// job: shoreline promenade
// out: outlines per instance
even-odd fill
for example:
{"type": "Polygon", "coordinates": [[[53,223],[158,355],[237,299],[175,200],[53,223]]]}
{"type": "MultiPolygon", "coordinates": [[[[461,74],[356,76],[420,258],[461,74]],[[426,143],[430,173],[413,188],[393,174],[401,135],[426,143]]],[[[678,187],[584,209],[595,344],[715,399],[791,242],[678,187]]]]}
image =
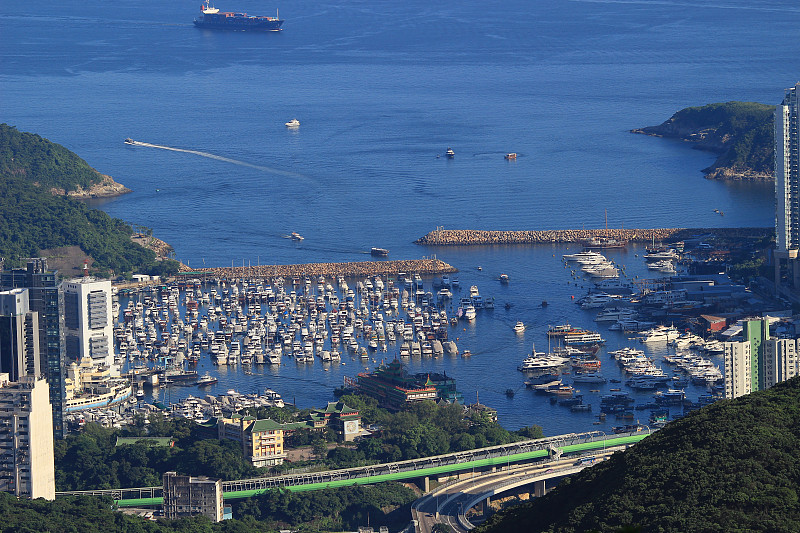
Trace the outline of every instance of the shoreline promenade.
{"type": "Polygon", "coordinates": [[[182,267],[181,274],[185,275],[189,272],[223,278],[265,278],[309,276],[325,276],[366,277],[381,274],[416,273],[421,274],[438,274],[459,272],[456,268],[438,259],[424,258],[425,259],[406,260],[368,261],[336,263],[316,263],[285,265],[270,265],[205,268],[196,268],[182,267]]]}
{"type": "Polygon", "coordinates": [[[506,244],[583,243],[594,238],[605,238],[636,243],[645,243],[682,240],[703,235],[711,235],[723,239],[746,238],[762,238],[774,233],[774,228],[656,228],[652,229],[583,229],[510,231],[437,229],[414,241],[417,245],[440,246],[462,246],[506,244]]]}

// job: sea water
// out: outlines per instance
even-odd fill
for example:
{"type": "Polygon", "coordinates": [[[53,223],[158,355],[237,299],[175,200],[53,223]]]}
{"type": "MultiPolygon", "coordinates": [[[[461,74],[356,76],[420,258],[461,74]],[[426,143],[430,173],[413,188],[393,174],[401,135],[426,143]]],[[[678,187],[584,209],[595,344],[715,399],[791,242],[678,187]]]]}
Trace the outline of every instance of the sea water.
{"type": "MultiPolygon", "coordinates": [[[[538,423],[551,433],[593,428],[591,415],[571,415],[524,391],[508,400],[504,390],[522,386],[517,366],[534,344],[546,347],[546,324],[593,325],[592,316],[571,303],[586,291],[559,262],[565,246],[422,248],[412,242],[435,227],[482,229],[755,226],[772,226],[774,204],[771,185],[706,181],[701,173],[716,157],[680,142],[630,134],[629,129],[660,123],[682,107],[734,100],[775,104],[800,77],[800,7],[793,1],[697,1],[429,2],[356,1],[324,3],[303,0],[284,5],[246,0],[226,0],[215,7],[265,16],[280,8],[284,32],[262,34],[197,30],[190,24],[200,9],[197,1],[114,3],[92,0],[76,3],[36,0],[4,6],[0,55],[3,121],[66,146],[135,192],[94,205],[133,224],[144,224],[174,247],[178,258],[192,267],[361,260],[372,245],[390,249],[390,260],[435,255],[460,269],[462,285],[478,284],[484,296],[496,296],[498,308],[461,332],[458,344],[476,354],[469,360],[438,360],[416,364],[416,368],[439,368],[456,378],[466,397],[497,407],[506,428],[538,423]],[[184,151],[124,145],[126,138],[184,151]],[[517,319],[530,325],[521,339],[510,331],[517,319]],[[283,237],[293,231],[306,237],[300,244],[283,237]],[[508,287],[495,281],[501,272],[512,277],[508,287]],[[302,123],[295,131],[283,124],[294,117],[302,123]],[[449,146],[456,154],[452,161],[442,156],[449,146]],[[516,151],[516,162],[502,157],[516,151]]],[[[335,370],[281,368],[281,375],[249,376],[231,369],[218,387],[246,389],[270,386],[302,406],[321,405],[354,367],[335,370]]],[[[647,274],[638,247],[613,254],[631,276],[647,274]]],[[[609,348],[630,342],[610,334],[609,348]]]]}

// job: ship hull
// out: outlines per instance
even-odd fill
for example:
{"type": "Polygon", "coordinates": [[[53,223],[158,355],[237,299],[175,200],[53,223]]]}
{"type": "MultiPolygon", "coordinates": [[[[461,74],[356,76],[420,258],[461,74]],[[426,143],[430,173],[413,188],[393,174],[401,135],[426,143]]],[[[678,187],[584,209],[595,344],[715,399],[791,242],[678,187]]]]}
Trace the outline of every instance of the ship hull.
{"type": "Polygon", "coordinates": [[[204,15],[200,18],[194,20],[194,25],[199,28],[205,29],[235,31],[281,31],[281,27],[284,21],[269,17],[226,16],[204,15]]]}

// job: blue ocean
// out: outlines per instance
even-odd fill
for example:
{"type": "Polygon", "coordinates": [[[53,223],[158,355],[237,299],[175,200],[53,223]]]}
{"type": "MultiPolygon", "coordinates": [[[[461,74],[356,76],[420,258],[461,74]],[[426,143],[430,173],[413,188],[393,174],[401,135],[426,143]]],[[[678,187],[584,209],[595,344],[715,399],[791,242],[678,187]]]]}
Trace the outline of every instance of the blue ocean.
{"type": "MultiPolygon", "coordinates": [[[[434,228],[497,229],[771,226],[775,217],[771,184],[713,182],[701,173],[716,157],[679,142],[631,134],[631,128],[659,124],[684,107],[735,100],[775,104],[800,77],[800,8],[795,1],[692,0],[444,2],[334,1],[217,0],[216,8],[286,19],[280,33],[214,32],[192,27],[201,2],[140,0],[136,2],[30,0],[9,3],[0,22],[1,121],[60,143],[135,192],[95,204],[111,215],[146,226],[175,247],[177,258],[193,267],[362,260],[373,246],[390,249],[390,260],[435,255],[460,269],[461,285],[478,285],[483,295],[496,297],[498,309],[480,313],[474,326],[450,333],[474,357],[416,361],[410,370],[447,371],[468,399],[495,406],[506,428],[540,423],[548,434],[597,428],[591,413],[571,414],[524,390],[517,366],[534,344],[545,349],[547,324],[565,323],[594,328],[593,315],[572,304],[588,287],[560,263],[565,246],[422,248],[412,242],[434,228]],[[518,319],[529,325],[522,338],[511,331],[518,319]],[[163,148],[124,145],[127,137],[163,148]],[[306,237],[300,244],[283,237],[293,231],[306,237]],[[289,130],[283,124],[295,117],[302,126],[289,130]],[[498,274],[507,273],[512,283],[499,285],[498,274]],[[520,389],[513,399],[504,395],[507,388],[520,389]],[[449,146],[456,154],[452,160],[442,156],[449,146]],[[503,159],[508,152],[517,152],[516,162],[503,159]]],[[[216,388],[248,392],[270,386],[302,407],[322,405],[345,375],[355,375],[360,365],[352,363],[327,370],[286,366],[252,376],[228,368],[216,388]]],[[[612,254],[631,277],[648,275],[638,248],[612,254]]],[[[608,333],[608,349],[632,344],[625,336],[608,333]]],[[[175,401],[189,390],[157,391],[175,401]]],[[[614,363],[602,354],[604,369],[614,363]]]]}

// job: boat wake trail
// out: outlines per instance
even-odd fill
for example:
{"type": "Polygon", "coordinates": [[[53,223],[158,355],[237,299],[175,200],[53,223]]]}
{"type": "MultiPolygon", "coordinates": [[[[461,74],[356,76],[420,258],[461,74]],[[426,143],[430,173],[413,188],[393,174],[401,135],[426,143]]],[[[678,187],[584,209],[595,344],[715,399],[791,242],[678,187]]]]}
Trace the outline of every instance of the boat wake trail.
{"type": "Polygon", "coordinates": [[[242,161],[206,152],[172,147],[136,141],[132,143],[135,146],[140,146],[172,151],[192,154],[237,165],[251,168],[272,174],[290,177],[309,179],[307,176],[297,173],[273,168],[249,163],[242,161]]]}

